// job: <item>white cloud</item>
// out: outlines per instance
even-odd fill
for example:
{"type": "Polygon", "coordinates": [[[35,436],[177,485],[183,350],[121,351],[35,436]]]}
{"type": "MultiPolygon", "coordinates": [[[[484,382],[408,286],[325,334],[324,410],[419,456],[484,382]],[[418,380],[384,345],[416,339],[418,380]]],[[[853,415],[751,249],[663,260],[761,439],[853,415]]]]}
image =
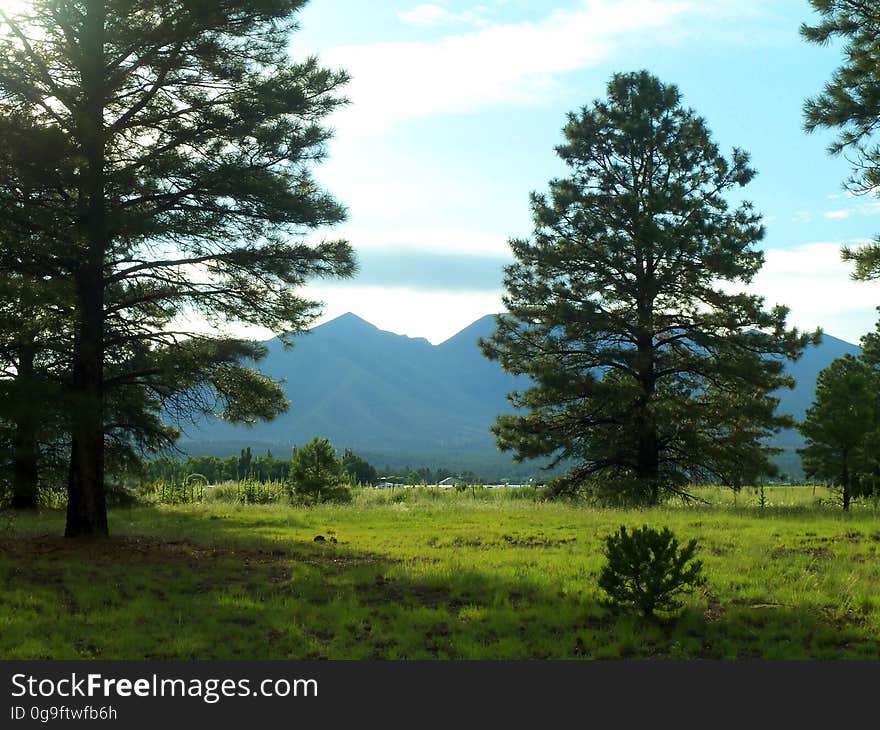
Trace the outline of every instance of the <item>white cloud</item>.
{"type": "Polygon", "coordinates": [[[880,215],[880,201],[873,202],[866,203],[853,207],[833,210],[825,213],[824,217],[831,220],[843,220],[857,215],[862,216],[880,215]]]}
{"type": "Polygon", "coordinates": [[[452,24],[466,24],[481,27],[490,26],[490,21],[485,17],[489,9],[484,5],[480,5],[460,13],[453,13],[437,4],[421,4],[411,10],[398,13],[398,17],[407,24],[425,27],[452,24]]]}
{"type": "Polygon", "coordinates": [[[510,257],[511,253],[506,235],[448,227],[416,227],[390,228],[384,231],[375,229],[348,226],[333,230],[333,238],[342,238],[350,241],[356,250],[373,249],[398,249],[402,255],[414,250],[433,252],[439,254],[510,257]]]}
{"type": "Polygon", "coordinates": [[[410,24],[423,26],[432,25],[442,22],[448,19],[450,14],[447,10],[437,5],[429,4],[422,4],[409,11],[399,13],[398,17],[403,21],[410,24]]]}
{"type": "Polygon", "coordinates": [[[424,337],[434,344],[439,344],[485,315],[502,312],[501,292],[454,292],[434,291],[428,292],[404,288],[340,288],[314,286],[308,289],[308,295],[326,303],[324,313],[318,323],[324,322],[351,311],[381,329],[412,337],[424,337]]]}
{"type": "MultiPolygon", "coordinates": [[[[876,307],[880,305],[880,282],[858,282],[851,278],[852,266],[840,259],[843,242],[816,242],[789,249],[772,249],[765,252],[766,263],[750,287],[750,291],[765,297],[767,306],[783,304],[790,308],[789,324],[808,332],[821,326],[828,334],[856,344],[865,333],[872,331],[877,318],[876,307]]],[[[309,287],[309,295],[328,303],[322,322],[351,310],[383,329],[414,337],[425,337],[436,344],[486,314],[502,311],[501,292],[465,292],[423,291],[414,289],[369,287],[336,288],[332,286],[309,287]]],[[[865,242],[859,239],[848,244],[857,245],[865,242]]]]}
{"type": "MultiPolygon", "coordinates": [[[[520,188],[494,183],[492,169],[472,170],[439,164],[432,158],[458,143],[456,137],[433,139],[434,149],[429,152],[396,146],[394,139],[372,139],[367,143],[346,137],[334,139],[331,158],[315,172],[323,186],[349,207],[349,223],[323,235],[349,239],[355,247],[400,247],[435,248],[438,252],[507,254],[506,237],[528,235],[532,230],[527,183],[520,188]]],[[[556,161],[548,143],[548,172],[541,177],[548,180],[557,170],[556,161]]],[[[516,162],[534,170],[536,162],[516,162]]]]}
{"type": "MultiPolygon", "coordinates": [[[[880,303],[880,282],[858,282],[851,279],[852,266],[840,259],[841,242],[817,242],[786,250],[774,249],[767,251],[765,265],[749,288],[751,292],[765,297],[767,305],[784,304],[790,308],[789,325],[809,332],[821,326],[828,334],[856,344],[865,333],[873,330],[877,317],[876,308],[880,303]]],[[[351,311],[382,329],[412,337],[424,337],[436,345],[483,316],[503,311],[502,291],[429,291],[410,288],[357,286],[343,288],[327,284],[314,283],[305,288],[303,295],[325,303],[319,324],[351,311]]],[[[262,340],[270,339],[276,334],[264,329],[232,324],[226,329],[236,335],[262,340]]],[[[200,317],[189,317],[184,325],[196,331],[210,332],[214,329],[200,317]]],[[[865,242],[860,240],[848,242],[853,246],[865,242]]],[[[730,291],[737,287],[725,286],[730,291]]]]}
{"type": "MultiPolygon", "coordinates": [[[[498,104],[539,104],[555,96],[561,88],[560,75],[593,66],[606,59],[636,34],[651,32],[653,38],[683,16],[700,8],[689,0],[583,0],[572,10],[557,10],[538,22],[491,25],[482,29],[426,42],[396,42],[339,47],[322,52],[322,61],[349,69],[353,77],[348,93],[354,103],[338,115],[336,123],[340,133],[361,136],[385,132],[406,120],[442,113],[460,113],[498,104]]],[[[424,5],[414,18],[439,19],[446,10],[437,5],[424,5]]]]}
{"type": "Polygon", "coordinates": [[[765,297],[768,305],[783,304],[791,308],[790,324],[806,330],[812,330],[819,326],[832,335],[857,344],[863,334],[872,329],[876,316],[875,309],[880,303],[880,282],[858,282],[851,279],[852,265],[841,260],[842,242],[817,242],[786,250],[772,249],[766,252],[766,264],[750,286],[752,291],[765,297]]]}
{"type": "MultiPolygon", "coordinates": [[[[502,291],[490,292],[425,291],[400,287],[363,287],[341,288],[316,284],[307,286],[302,292],[304,296],[323,303],[322,315],[316,320],[315,325],[320,325],[350,311],[383,330],[415,338],[424,338],[436,345],[453,336],[483,316],[503,312],[502,291]]],[[[266,342],[279,334],[265,328],[234,323],[222,328],[216,327],[197,314],[191,313],[179,318],[176,324],[190,332],[216,335],[222,331],[228,335],[266,342]]]]}

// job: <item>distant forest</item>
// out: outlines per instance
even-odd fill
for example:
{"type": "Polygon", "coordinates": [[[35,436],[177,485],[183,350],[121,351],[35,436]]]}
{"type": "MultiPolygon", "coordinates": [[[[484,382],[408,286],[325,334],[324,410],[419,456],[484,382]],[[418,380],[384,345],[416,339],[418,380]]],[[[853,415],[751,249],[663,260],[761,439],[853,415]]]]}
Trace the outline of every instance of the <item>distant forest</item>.
{"type": "MultiPolygon", "coordinates": [[[[346,449],[340,452],[347,471],[352,472],[352,457],[365,463],[375,470],[375,482],[387,478],[404,483],[418,474],[418,483],[435,484],[449,477],[459,478],[469,483],[489,484],[542,482],[565,472],[567,463],[547,470],[547,460],[533,460],[519,463],[504,453],[408,451],[390,452],[346,449]]],[[[161,457],[147,464],[148,477],[153,480],[180,481],[191,474],[202,474],[211,484],[248,478],[261,482],[286,480],[289,472],[292,447],[284,444],[258,445],[234,442],[200,442],[187,444],[188,453],[161,457]]],[[[774,459],[780,474],[767,478],[768,482],[801,482],[804,478],[800,457],[792,448],[777,455],[774,459]]],[[[375,483],[372,479],[354,478],[354,483],[375,483]]]]}
{"type": "MultiPolygon", "coordinates": [[[[450,477],[471,483],[514,483],[541,482],[565,471],[564,465],[548,470],[546,460],[517,463],[509,455],[480,452],[386,452],[343,449],[340,453],[347,472],[354,475],[353,483],[369,484],[387,479],[402,483],[419,478],[414,483],[435,484],[450,477]],[[354,473],[359,461],[374,469],[374,478],[364,478],[366,470],[354,473]]],[[[293,447],[282,444],[268,446],[232,442],[191,444],[187,454],[166,455],[149,462],[147,469],[148,478],[154,480],[179,481],[192,474],[201,474],[211,483],[248,479],[264,482],[287,480],[293,447]]]]}

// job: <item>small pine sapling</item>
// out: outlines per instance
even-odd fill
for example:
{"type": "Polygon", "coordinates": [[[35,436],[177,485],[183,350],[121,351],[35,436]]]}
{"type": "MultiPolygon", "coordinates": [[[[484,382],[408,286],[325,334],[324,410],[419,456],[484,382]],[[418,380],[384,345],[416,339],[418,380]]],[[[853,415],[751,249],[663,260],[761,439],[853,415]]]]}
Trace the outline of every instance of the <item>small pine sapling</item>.
{"type": "Polygon", "coordinates": [[[657,530],[646,526],[629,532],[625,526],[621,526],[618,532],[604,537],[605,553],[608,561],[600,573],[599,585],[608,595],[613,603],[633,606],[647,618],[652,618],[657,610],[669,611],[681,607],[676,597],[680,594],[691,592],[706,582],[702,574],[702,562],[694,559],[697,547],[696,540],[692,540],[680,550],[676,536],[667,528],[657,530]]]}

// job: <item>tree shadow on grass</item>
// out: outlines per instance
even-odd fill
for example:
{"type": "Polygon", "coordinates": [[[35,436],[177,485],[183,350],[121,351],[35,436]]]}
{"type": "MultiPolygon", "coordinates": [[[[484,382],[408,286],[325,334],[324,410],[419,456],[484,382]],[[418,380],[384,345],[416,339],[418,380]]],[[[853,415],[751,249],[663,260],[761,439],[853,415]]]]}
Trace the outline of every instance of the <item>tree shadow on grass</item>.
{"type": "MultiPolygon", "coordinates": [[[[174,512],[174,537],[138,536],[134,524],[112,540],[80,542],[45,536],[0,537],[0,658],[231,659],[381,658],[392,659],[744,658],[862,657],[879,654],[877,642],[865,621],[844,621],[799,607],[722,604],[708,594],[705,611],[695,603],[678,618],[652,623],[625,611],[613,611],[601,604],[591,586],[572,594],[553,583],[505,573],[457,569],[429,557],[401,560],[360,550],[344,541],[315,543],[299,529],[295,538],[281,538],[232,513],[205,526],[205,515],[174,512]]],[[[285,516],[285,527],[297,523],[285,516]]],[[[156,521],[168,514],[157,510],[156,521]]]]}
{"type": "Polygon", "coordinates": [[[875,631],[865,616],[842,617],[837,609],[767,603],[754,603],[747,600],[735,599],[724,604],[710,602],[705,612],[690,608],[674,619],[663,622],[666,642],[662,649],[665,658],[682,659],[738,659],[795,660],[876,659],[880,654],[880,642],[875,631]]]}

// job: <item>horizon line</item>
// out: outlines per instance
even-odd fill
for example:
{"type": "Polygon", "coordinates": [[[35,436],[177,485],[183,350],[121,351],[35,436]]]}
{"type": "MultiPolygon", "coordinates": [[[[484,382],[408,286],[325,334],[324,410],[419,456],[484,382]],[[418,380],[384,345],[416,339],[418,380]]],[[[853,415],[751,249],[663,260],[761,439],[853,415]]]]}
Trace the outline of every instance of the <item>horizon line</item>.
{"type": "MultiPolygon", "coordinates": [[[[307,330],[308,333],[331,324],[345,318],[354,318],[381,332],[412,340],[423,340],[433,347],[439,347],[449,342],[457,337],[480,321],[489,317],[495,317],[505,313],[501,312],[484,315],[476,319],[449,337],[436,344],[432,342],[425,336],[413,336],[384,329],[358,314],[352,311],[347,311],[312,327],[307,330]]],[[[822,334],[833,339],[851,346],[861,348],[860,344],[854,343],[836,336],[828,332],[823,330],[822,334]]]]}

